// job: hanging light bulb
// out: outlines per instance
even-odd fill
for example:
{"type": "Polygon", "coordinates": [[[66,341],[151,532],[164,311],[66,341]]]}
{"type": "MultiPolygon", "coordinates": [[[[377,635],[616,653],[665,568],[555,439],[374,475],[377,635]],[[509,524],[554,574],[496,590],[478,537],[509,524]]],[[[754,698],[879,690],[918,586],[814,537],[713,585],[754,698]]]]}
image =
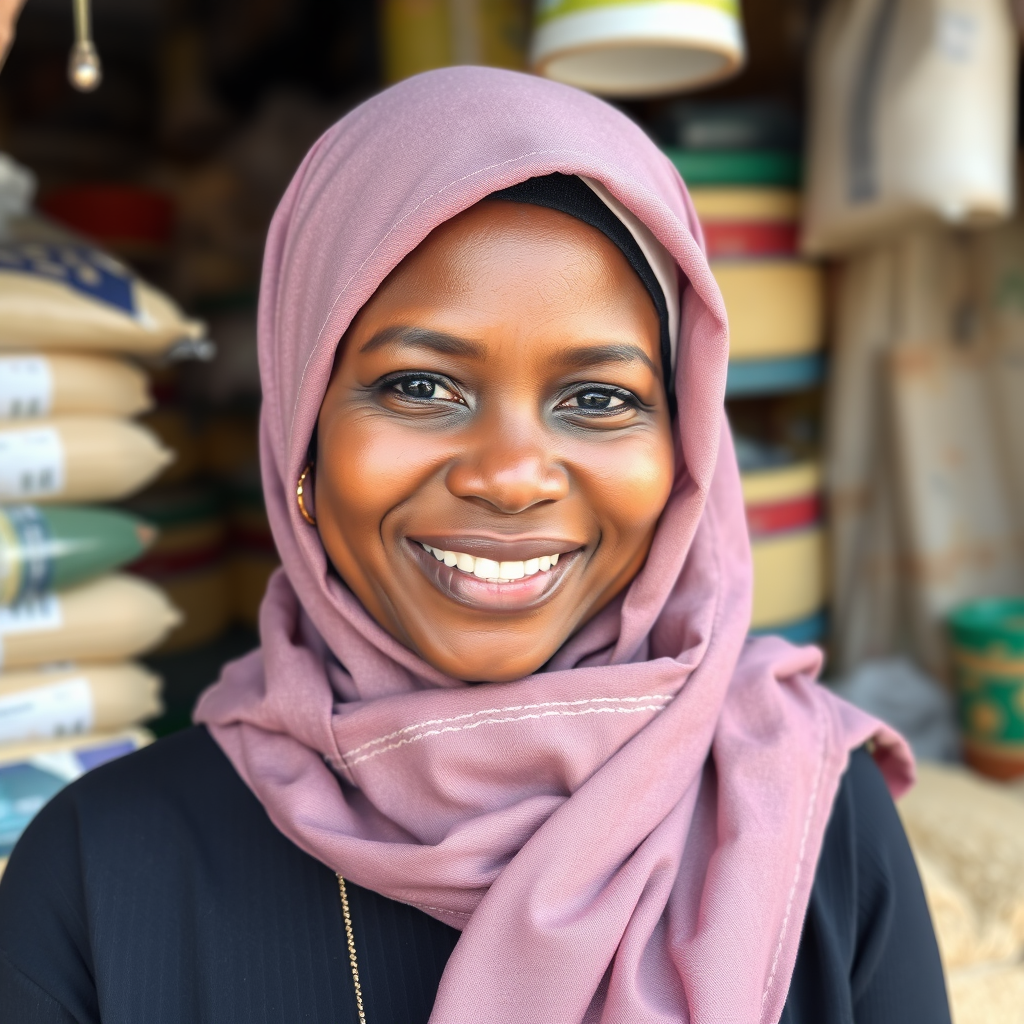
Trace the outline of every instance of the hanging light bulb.
{"type": "Polygon", "coordinates": [[[69,56],[68,67],[68,78],[74,88],[82,92],[92,92],[102,83],[102,67],[99,55],[91,36],[91,21],[90,0],[73,0],[75,40],[69,56]]]}

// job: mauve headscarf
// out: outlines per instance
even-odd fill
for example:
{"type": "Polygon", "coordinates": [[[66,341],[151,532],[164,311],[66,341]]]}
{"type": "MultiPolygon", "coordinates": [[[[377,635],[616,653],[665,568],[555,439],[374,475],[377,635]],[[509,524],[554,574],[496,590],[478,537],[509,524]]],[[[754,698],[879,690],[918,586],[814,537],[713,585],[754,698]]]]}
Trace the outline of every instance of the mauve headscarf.
{"type": "Polygon", "coordinates": [[[196,711],[281,831],[314,857],[362,886],[418,907],[463,931],[440,984],[432,1024],[561,1024],[571,1022],[775,1022],[784,1005],[824,830],[849,751],[871,738],[894,793],[912,781],[912,761],[900,737],[815,684],[821,653],[773,639],[748,640],[751,564],[738,471],[723,409],[728,344],[725,309],[704,255],[700,227],[678,172],[636,125],[605,103],[557,83],[505,71],[464,67],[422,74],[371,98],[316,142],[280,203],[267,242],[259,311],[262,465],[269,516],[284,568],[272,578],[261,611],[262,648],[228,667],[196,711]],[[294,493],[341,336],[387,274],[437,226],[496,190],[555,171],[595,178],[654,232],[681,267],[684,291],[677,363],[676,481],[645,566],[627,591],[569,640],[542,672],[512,683],[471,685],[443,676],[381,629],[330,571],[318,533],[299,516],[294,493]]]}

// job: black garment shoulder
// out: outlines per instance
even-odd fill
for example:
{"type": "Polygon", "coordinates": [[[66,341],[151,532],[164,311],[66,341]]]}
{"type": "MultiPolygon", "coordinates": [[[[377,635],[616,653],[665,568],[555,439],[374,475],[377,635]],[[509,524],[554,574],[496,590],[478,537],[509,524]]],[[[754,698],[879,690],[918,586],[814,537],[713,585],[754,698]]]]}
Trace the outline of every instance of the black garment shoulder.
{"type": "MultiPolygon", "coordinates": [[[[335,875],[280,834],[206,731],[196,727],[92,772],[63,791],[39,814],[16,847],[0,887],[0,1024],[357,1024],[357,1014],[335,875]]],[[[910,851],[879,773],[866,753],[856,752],[839,791],[819,864],[783,1024],[949,1024],[936,946],[910,851]]],[[[414,909],[353,885],[349,887],[367,1018],[375,1024],[425,1024],[457,932],[414,909]]]]}

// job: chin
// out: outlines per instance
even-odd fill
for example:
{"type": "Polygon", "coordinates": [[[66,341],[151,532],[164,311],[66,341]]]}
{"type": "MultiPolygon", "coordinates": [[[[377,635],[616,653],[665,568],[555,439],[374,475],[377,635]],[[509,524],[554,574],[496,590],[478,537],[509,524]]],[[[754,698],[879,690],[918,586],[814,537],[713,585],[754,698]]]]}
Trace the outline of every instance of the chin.
{"type": "Polygon", "coordinates": [[[472,685],[512,682],[533,674],[541,668],[551,655],[540,654],[534,660],[522,657],[514,658],[481,657],[478,649],[464,658],[449,649],[435,651],[420,648],[417,653],[431,666],[449,676],[472,685]]]}

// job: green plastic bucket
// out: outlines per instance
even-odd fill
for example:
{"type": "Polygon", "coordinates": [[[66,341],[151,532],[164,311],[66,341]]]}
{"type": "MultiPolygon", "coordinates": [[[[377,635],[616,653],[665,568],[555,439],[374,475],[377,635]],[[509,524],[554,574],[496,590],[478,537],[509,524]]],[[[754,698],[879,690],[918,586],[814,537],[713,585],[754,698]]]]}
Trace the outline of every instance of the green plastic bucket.
{"type": "Polygon", "coordinates": [[[965,759],[975,768],[988,775],[1004,779],[1024,775],[1024,598],[1002,598],[971,602],[954,611],[949,619],[952,655],[960,721],[963,732],[965,759]]]}

